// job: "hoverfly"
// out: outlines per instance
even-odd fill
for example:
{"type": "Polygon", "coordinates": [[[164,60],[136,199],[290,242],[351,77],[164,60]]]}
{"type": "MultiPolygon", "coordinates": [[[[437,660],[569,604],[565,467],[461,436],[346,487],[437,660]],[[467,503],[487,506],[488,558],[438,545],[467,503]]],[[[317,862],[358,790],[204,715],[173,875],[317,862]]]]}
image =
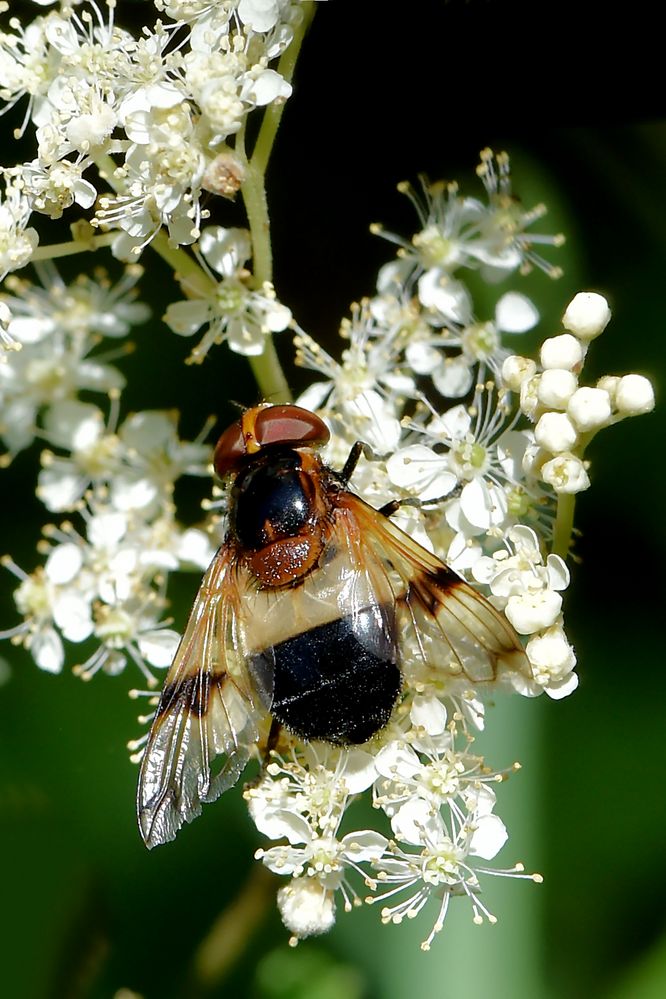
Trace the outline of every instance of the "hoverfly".
{"type": "Polygon", "coordinates": [[[219,477],[231,479],[228,532],[203,579],[184,634],[165,681],[141,765],[137,799],[139,829],[148,848],[173,839],[181,825],[200,815],[202,803],[214,800],[237,781],[272,720],[272,736],[280,725],[300,738],[344,745],[365,743],[386,725],[402,692],[401,649],[408,637],[422,659],[476,683],[494,679],[500,666],[531,676],[529,663],[516,633],[502,614],[439,559],[415,542],[389,519],[399,500],[377,511],[347,489],[364,444],[356,443],[341,473],[326,466],[317,452],[329,439],[329,429],[317,415],[296,406],[263,404],[248,410],[221,435],[214,452],[214,467],[219,477]]]}

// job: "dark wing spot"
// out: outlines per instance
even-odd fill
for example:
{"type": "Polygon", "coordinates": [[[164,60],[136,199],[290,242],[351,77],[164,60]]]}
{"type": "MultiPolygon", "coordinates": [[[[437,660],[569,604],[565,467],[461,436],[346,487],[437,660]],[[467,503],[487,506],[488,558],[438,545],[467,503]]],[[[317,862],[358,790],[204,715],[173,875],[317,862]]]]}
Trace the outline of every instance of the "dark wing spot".
{"type": "Polygon", "coordinates": [[[446,566],[443,565],[434,572],[426,571],[420,572],[411,579],[405,599],[409,601],[413,595],[427,612],[436,617],[444,604],[446,595],[462,583],[460,577],[446,566]]]}
{"type": "Polygon", "coordinates": [[[220,684],[227,674],[224,670],[216,673],[203,673],[192,676],[183,681],[176,682],[165,686],[156,715],[157,719],[165,715],[177,701],[181,701],[191,715],[200,718],[206,715],[209,709],[211,687],[215,684],[220,684]]]}

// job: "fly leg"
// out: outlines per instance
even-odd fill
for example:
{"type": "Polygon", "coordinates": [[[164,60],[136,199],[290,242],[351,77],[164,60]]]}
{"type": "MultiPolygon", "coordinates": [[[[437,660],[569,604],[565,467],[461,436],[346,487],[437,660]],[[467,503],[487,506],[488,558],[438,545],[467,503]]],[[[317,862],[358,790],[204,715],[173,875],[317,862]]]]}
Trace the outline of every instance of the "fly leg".
{"type": "MultiPolygon", "coordinates": [[[[460,492],[462,487],[459,483],[451,492],[445,495],[422,500],[416,497],[409,497],[390,501],[378,509],[379,513],[387,517],[392,516],[401,506],[412,506],[420,509],[429,506],[438,504],[448,499],[455,498],[460,492]]],[[[362,455],[368,460],[377,460],[388,456],[377,455],[368,444],[362,441],[356,441],[352,447],[348,457],[338,477],[345,487],[349,482],[362,455]]]]}

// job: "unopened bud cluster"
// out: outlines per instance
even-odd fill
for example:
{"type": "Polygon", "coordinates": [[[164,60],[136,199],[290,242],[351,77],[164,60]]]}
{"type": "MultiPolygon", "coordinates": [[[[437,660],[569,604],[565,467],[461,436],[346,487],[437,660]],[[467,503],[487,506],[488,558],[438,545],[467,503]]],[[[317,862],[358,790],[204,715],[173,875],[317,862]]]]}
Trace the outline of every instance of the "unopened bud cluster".
{"type": "Polygon", "coordinates": [[[566,331],[544,341],[540,351],[540,365],[528,358],[512,355],[505,360],[502,369],[503,382],[508,389],[519,394],[520,409],[534,425],[534,447],[525,458],[530,471],[558,493],[577,493],[589,488],[588,462],[583,457],[587,444],[598,431],[626,417],[649,412],[654,406],[654,394],[650,381],[642,375],[604,376],[593,386],[581,384],[581,375],[590,342],[601,334],[612,316],[606,298],[596,293],[582,292],[575,296],[565,311],[562,322],[566,331]]]}

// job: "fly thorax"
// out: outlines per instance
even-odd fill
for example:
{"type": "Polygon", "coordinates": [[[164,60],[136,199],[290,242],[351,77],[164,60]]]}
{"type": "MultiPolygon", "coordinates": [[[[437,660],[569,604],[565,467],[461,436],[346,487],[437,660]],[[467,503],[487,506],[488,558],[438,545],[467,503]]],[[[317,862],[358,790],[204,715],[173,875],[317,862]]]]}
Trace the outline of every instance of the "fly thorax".
{"type": "Polygon", "coordinates": [[[308,477],[302,474],[300,457],[296,451],[289,449],[274,449],[237,476],[232,492],[230,514],[230,526],[239,543],[246,549],[257,551],[276,541],[298,537],[311,519],[313,512],[313,498],[308,477]]]}

